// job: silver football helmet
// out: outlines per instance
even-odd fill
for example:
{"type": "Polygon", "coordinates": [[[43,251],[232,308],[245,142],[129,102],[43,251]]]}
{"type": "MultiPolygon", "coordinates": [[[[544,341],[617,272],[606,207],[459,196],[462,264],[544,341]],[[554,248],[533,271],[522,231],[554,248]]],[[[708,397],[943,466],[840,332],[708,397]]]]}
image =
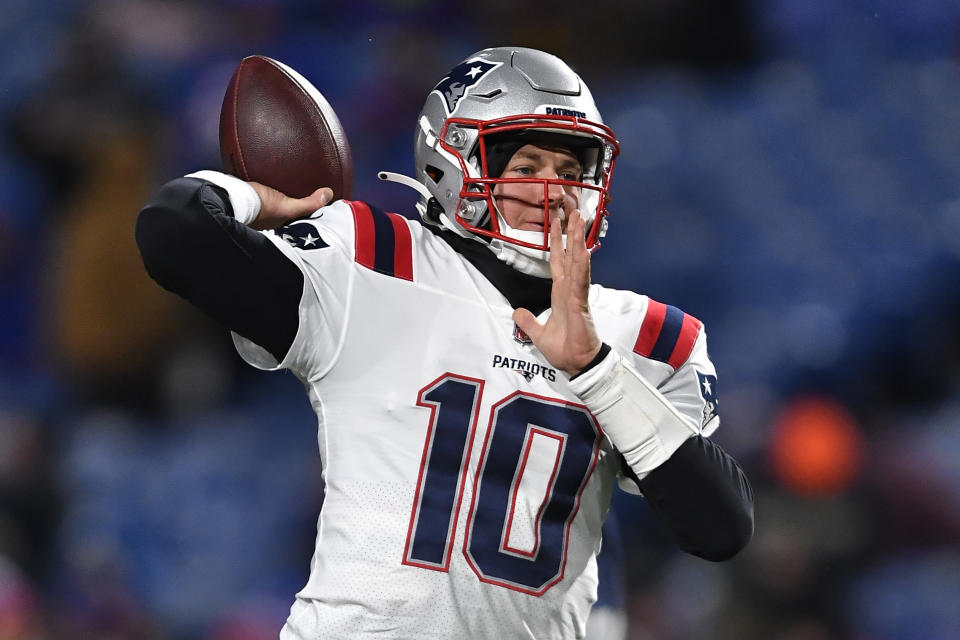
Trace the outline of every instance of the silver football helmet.
{"type": "Polygon", "coordinates": [[[542,276],[549,276],[549,205],[545,201],[543,232],[512,229],[500,214],[493,194],[497,183],[542,183],[545,193],[551,183],[580,188],[579,210],[587,223],[586,246],[592,251],[600,245],[599,240],[606,232],[610,183],[619,145],[613,133],[602,121],[589,89],[574,71],[558,57],[529,48],[499,47],[479,51],[453,68],[431,91],[417,121],[415,136],[416,180],[381,171],[380,177],[413,186],[422,196],[417,208],[425,223],[443,226],[465,237],[485,236],[497,256],[524,272],[542,276]],[[578,157],[583,169],[581,179],[500,178],[509,156],[525,143],[567,148],[578,157]]]}

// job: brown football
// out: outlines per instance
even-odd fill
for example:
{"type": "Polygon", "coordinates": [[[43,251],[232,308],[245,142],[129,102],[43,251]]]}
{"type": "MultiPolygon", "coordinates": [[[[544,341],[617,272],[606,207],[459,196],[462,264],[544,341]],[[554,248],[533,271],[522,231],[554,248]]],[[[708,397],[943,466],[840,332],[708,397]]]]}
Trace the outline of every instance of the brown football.
{"type": "Polygon", "coordinates": [[[259,182],[294,197],[305,197],[320,187],[333,188],[335,199],[350,197],[353,183],[353,163],[349,143],[337,115],[319,91],[298,73],[283,63],[264,56],[252,55],[243,59],[232,76],[224,98],[220,116],[220,147],[222,163],[225,171],[244,180],[259,182]]]}

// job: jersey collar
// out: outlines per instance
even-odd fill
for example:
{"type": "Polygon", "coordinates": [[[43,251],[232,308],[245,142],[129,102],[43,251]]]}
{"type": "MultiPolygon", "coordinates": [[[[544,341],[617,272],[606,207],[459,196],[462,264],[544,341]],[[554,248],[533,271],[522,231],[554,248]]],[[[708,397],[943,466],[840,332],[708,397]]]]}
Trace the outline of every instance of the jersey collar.
{"type": "Polygon", "coordinates": [[[552,279],[537,277],[520,272],[502,261],[484,244],[473,239],[464,238],[446,229],[439,230],[431,226],[426,227],[438,235],[479,270],[504,296],[514,308],[526,308],[536,316],[549,307],[552,284],[552,279]]]}

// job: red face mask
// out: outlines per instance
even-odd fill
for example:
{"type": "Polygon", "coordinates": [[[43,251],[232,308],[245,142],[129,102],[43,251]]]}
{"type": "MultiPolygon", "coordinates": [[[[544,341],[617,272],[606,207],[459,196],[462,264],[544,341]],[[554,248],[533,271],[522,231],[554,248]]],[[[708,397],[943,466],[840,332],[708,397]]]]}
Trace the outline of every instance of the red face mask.
{"type": "Polygon", "coordinates": [[[611,130],[604,125],[571,116],[527,114],[486,121],[452,118],[447,119],[439,135],[441,147],[458,159],[464,179],[454,217],[457,223],[474,233],[524,247],[546,251],[549,247],[549,230],[551,217],[557,215],[557,193],[578,194],[576,205],[588,224],[586,246],[592,251],[600,246],[599,238],[605,233],[610,183],[619,145],[611,130]],[[563,150],[577,158],[583,172],[579,179],[570,179],[571,175],[553,177],[512,175],[503,178],[502,172],[515,151],[526,144],[549,149],[563,150]],[[503,227],[495,199],[511,189],[518,192],[517,185],[539,185],[543,190],[526,188],[524,200],[542,205],[542,224],[538,233],[519,233],[503,227]],[[474,158],[480,169],[468,165],[461,152],[465,142],[475,135],[476,139],[474,158]]]}

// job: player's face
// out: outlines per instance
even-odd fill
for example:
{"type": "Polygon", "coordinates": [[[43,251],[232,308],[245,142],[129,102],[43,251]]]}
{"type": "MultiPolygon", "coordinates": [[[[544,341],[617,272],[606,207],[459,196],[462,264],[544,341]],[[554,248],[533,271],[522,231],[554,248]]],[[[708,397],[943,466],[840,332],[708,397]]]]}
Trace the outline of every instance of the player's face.
{"type": "MultiPolygon", "coordinates": [[[[581,189],[567,185],[549,184],[545,191],[543,182],[501,184],[496,185],[493,192],[498,207],[505,221],[514,229],[543,232],[545,219],[545,204],[549,212],[549,221],[559,218],[564,229],[569,214],[578,207],[581,189]]],[[[510,159],[500,178],[535,178],[580,181],[582,173],[581,164],[573,153],[563,147],[541,147],[527,144],[516,151],[510,159]]]]}

